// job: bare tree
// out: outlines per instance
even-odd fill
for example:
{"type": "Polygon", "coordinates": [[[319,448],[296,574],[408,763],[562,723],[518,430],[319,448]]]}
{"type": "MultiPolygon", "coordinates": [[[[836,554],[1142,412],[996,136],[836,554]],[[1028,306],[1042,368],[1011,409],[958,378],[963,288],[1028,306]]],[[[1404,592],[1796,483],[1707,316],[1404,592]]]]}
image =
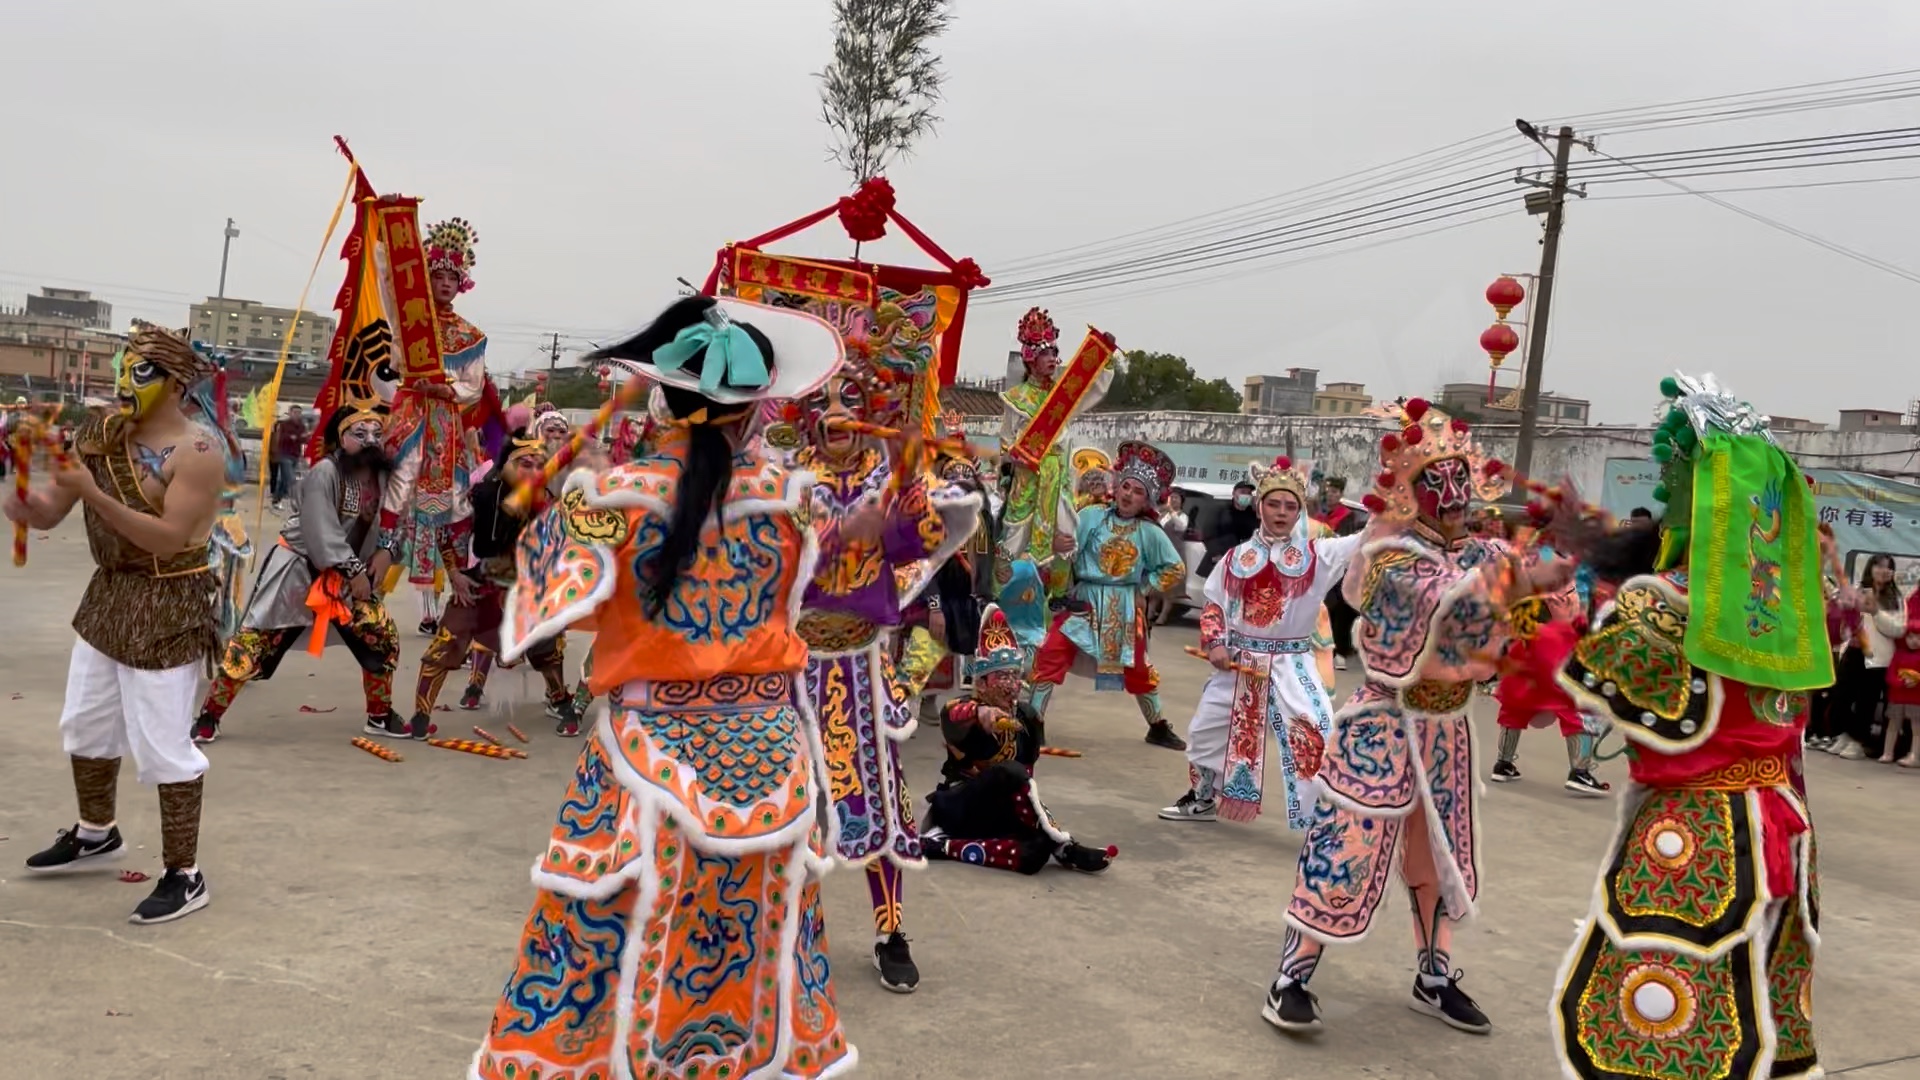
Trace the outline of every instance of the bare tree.
{"type": "Polygon", "coordinates": [[[829,157],[850,172],[856,186],[881,173],[890,159],[910,153],[914,142],[934,129],[939,119],[932,107],[940,99],[944,76],[931,44],[950,24],[949,0],[835,0],[836,33],[833,59],[821,73],[822,118],[833,134],[829,157]]]}

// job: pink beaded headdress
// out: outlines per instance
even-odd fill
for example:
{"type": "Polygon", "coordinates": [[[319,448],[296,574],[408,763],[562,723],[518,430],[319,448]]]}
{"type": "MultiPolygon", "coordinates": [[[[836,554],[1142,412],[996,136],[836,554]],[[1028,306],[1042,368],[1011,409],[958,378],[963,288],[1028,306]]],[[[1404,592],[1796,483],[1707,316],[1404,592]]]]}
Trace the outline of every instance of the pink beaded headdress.
{"type": "Polygon", "coordinates": [[[471,274],[475,261],[474,248],[477,242],[477,233],[465,219],[455,217],[429,227],[426,236],[426,243],[429,271],[451,271],[460,277],[459,291],[463,293],[474,287],[471,274]]]}
{"type": "Polygon", "coordinates": [[[1399,433],[1385,435],[1381,441],[1381,471],[1375,478],[1374,490],[1362,500],[1369,513],[1404,522],[1418,516],[1419,504],[1413,482],[1428,466],[1440,461],[1457,458],[1468,463],[1474,495],[1485,501],[1497,500],[1509,490],[1510,483],[1504,463],[1488,457],[1472,438],[1470,426],[1464,419],[1450,417],[1419,398],[1409,400],[1402,409],[1404,426],[1399,433]]]}
{"type": "Polygon", "coordinates": [[[1030,365],[1042,355],[1058,355],[1059,330],[1047,311],[1035,306],[1021,318],[1017,333],[1023,362],[1030,365]]]}
{"type": "Polygon", "coordinates": [[[1129,441],[1119,444],[1112,471],[1116,481],[1133,480],[1141,483],[1146,490],[1151,503],[1157,504],[1172,484],[1175,470],[1174,463],[1165,452],[1145,442],[1129,441]]]}

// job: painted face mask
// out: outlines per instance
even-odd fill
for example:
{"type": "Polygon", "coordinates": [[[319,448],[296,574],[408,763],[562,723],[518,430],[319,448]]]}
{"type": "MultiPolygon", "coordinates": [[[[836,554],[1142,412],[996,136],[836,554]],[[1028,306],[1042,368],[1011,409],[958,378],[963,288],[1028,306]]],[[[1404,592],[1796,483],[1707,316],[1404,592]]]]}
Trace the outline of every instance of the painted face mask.
{"type": "Polygon", "coordinates": [[[1432,462],[1415,479],[1414,487],[1422,516],[1437,518],[1449,512],[1465,510],[1470,504],[1472,495],[1471,468],[1463,458],[1450,458],[1432,462]]]}
{"type": "Polygon", "coordinates": [[[121,411],[135,421],[149,415],[166,395],[168,379],[166,371],[158,364],[134,354],[123,353],[118,364],[119,372],[116,382],[116,391],[121,411]]]}
{"type": "Polygon", "coordinates": [[[355,453],[364,448],[380,446],[382,442],[383,426],[378,420],[362,420],[350,424],[342,430],[342,447],[349,453],[355,453]]]}

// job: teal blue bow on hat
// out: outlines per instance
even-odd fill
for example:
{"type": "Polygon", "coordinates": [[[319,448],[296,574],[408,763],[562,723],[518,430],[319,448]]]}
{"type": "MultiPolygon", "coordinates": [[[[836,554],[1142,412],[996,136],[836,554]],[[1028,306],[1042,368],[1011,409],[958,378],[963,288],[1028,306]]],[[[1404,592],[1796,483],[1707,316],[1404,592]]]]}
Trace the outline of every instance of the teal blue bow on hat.
{"type": "Polygon", "coordinates": [[[745,328],[732,322],[716,310],[717,317],[682,329],[672,341],[656,349],[651,356],[654,365],[664,371],[678,371],[695,356],[704,353],[700,385],[701,392],[710,396],[724,385],[728,388],[746,390],[762,388],[770,383],[770,374],[765,356],[745,328]]]}

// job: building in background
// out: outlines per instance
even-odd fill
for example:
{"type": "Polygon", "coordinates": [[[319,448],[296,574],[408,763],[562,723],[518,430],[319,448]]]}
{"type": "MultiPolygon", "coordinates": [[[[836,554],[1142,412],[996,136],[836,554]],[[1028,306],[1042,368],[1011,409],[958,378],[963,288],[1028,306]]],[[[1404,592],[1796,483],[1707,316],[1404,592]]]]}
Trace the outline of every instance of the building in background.
{"type": "Polygon", "coordinates": [[[1907,422],[1905,413],[1897,410],[1875,409],[1840,409],[1838,430],[1843,432],[1862,431],[1897,430],[1905,426],[1907,422]]]}
{"type": "Polygon", "coordinates": [[[11,393],[34,392],[46,397],[109,392],[114,378],[112,360],[125,338],[110,331],[111,305],[83,291],[43,287],[39,295],[29,296],[23,308],[0,307],[0,378],[11,393]]]}
{"type": "Polygon", "coordinates": [[[1316,392],[1313,401],[1313,414],[1324,416],[1359,416],[1374,403],[1366,392],[1364,384],[1351,382],[1330,382],[1316,392]]]}
{"type": "Polygon", "coordinates": [[[1245,415],[1310,415],[1315,413],[1318,369],[1289,368],[1285,375],[1265,375],[1248,377],[1245,381],[1240,412],[1245,415]]]}
{"type": "Polygon", "coordinates": [[[1826,431],[1829,425],[1802,418],[1778,416],[1770,416],[1770,428],[1775,431],[1826,431]]]}
{"type": "MultiPolygon", "coordinates": [[[[1458,415],[1468,415],[1489,423],[1518,423],[1520,415],[1518,404],[1521,392],[1516,387],[1494,387],[1495,400],[1488,403],[1488,388],[1485,383],[1446,383],[1434,396],[1434,400],[1447,412],[1458,415]]],[[[1588,426],[1591,422],[1591,405],[1589,400],[1546,392],[1539,394],[1537,422],[1542,425],[1567,426],[1588,426]]]]}
{"type": "Polygon", "coordinates": [[[105,301],[94,299],[88,291],[43,286],[39,295],[31,295],[26,298],[25,314],[29,316],[73,322],[85,327],[100,330],[110,330],[112,326],[112,305],[105,301]]]}
{"type": "Polygon", "coordinates": [[[234,352],[252,359],[276,359],[287,336],[290,323],[295,325],[289,355],[296,361],[317,362],[324,359],[335,328],[335,319],[319,314],[263,305],[259,302],[229,298],[208,298],[205,302],[191,305],[189,331],[192,338],[220,350],[234,352]]]}

